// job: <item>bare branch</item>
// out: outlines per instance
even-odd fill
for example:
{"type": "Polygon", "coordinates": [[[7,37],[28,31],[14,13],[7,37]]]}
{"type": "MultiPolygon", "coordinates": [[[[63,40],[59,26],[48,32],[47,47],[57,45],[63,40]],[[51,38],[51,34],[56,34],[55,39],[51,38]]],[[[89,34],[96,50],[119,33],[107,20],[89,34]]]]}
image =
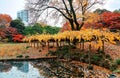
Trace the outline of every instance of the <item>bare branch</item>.
{"type": "Polygon", "coordinates": [[[52,8],[56,10],[62,14],[66,19],[71,19],[65,15],[61,10],[53,6],[49,6],[46,8],[52,8]]]}
{"type": "Polygon", "coordinates": [[[63,3],[65,7],[66,11],[71,18],[73,16],[70,14],[66,4],[64,0],[62,0],[63,3]]]}

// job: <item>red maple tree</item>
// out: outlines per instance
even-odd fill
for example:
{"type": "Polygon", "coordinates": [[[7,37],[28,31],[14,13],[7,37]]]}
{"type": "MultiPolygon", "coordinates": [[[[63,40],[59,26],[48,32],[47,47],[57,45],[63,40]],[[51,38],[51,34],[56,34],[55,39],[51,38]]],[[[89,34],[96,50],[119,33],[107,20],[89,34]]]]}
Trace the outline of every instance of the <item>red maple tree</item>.
{"type": "Polygon", "coordinates": [[[119,29],[120,31],[120,13],[110,12],[103,12],[105,13],[101,14],[101,21],[98,22],[98,24],[102,24],[102,27],[110,29],[119,29]]]}
{"type": "Polygon", "coordinates": [[[6,14],[0,14],[0,27],[1,25],[5,26],[9,26],[11,21],[12,21],[12,19],[10,15],[6,14]]]}

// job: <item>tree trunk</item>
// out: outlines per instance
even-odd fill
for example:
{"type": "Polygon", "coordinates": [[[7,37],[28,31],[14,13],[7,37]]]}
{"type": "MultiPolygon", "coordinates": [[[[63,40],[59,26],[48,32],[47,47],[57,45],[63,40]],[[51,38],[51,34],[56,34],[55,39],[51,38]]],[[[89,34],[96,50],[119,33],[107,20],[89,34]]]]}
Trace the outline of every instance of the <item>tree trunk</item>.
{"type": "Polygon", "coordinates": [[[91,66],[91,44],[89,44],[89,55],[88,53],[89,57],[89,66],[91,66]]]}
{"type": "Polygon", "coordinates": [[[71,26],[71,29],[74,30],[75,30],[74,25],[74,23],[72,19],[70,19],[69,22],[71,26]]]}

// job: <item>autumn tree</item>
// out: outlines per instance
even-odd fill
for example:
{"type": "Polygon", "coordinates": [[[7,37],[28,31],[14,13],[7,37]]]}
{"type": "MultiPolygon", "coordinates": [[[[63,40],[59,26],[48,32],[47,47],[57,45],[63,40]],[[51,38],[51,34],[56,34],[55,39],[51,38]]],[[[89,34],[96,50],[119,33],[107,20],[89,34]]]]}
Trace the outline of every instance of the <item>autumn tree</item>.
{"type": "Polygon", "coordinates": [[[99,28],[100,26],[101,25],[97,23],[101,20],[99,19],[101,19],[99,14],[98,13],[94,13],[91,12],[87,13],[87,17],[88,17],[86,21],[85,20],[84,28],[93,28],[91,29],[95,28],[99,28]]]}
{"type": "Polygon", "coordinates": [[[9,24],[12,20],[13,19],[9,16],[11,15],[5,14],[0,14],[0,26],[9,26],[9,24]]]}
{"type": "Polygon", "coordinates": [[[70,26],[69,22],[65,22],[62,27],[60,31],[62,32],[66,31],[70,31],[71,30],[71,26],[70,26]]]}
{"type": "Polygon", "coordinates": [[[102,25],[102,27],[107,28],[111,30],[115,29],[119,29],[120,31],[120,13],[110,12],[103,12],[105,13],[101,14],[100,18],[101,17],[100,19],[102,19],[97,23],[101,23],[102,25]]]}
{"type": "Polygon", "coordinates": [[[15,28],[11,27],[5,27],[7,28],[3,28],[0,32],[0,37],[3,39],[9,39],[7,40],[12,41],[12,39],[13,35],[18,34],[17,30],[15,28]]]}
{"type": "Polygon", "coordinates": [[[80,30],[84,24],[84,22],[87,18],[86,17],[86,13],[91,9],[97,4],[101,4],[102,2],[102,0],[33,0],[35,1],[31,0],[27,0],[26,5],[27,10],[29,11],[31,15],[30,16],[34,19],[32,20],[37,21],[43,12],[45,16],[49,15],[48,16],[52,15],[52,17],[57,19],[60,16],[64,17],[70,24],[72,30],[80,30]],[[78,20],[82,20],[81,21],[79,24],[78,20]],[[77,13],[80,16],[78,17],[77,18],[77,13]]]}
{"type": "MultiPolygon", "coordinates": [[[[97,13],[90,12],[86,13],[87,20],[85,21],[83,26],[82,29],[89,28],[99,28],[100,24],[98,26],[98,21],[100,21],[100,15],[97,13]]],[[[68,31],[72,30],[71,29],[71,27],[69,23],[69,22],[65,22],[62,27],[61,32],[68,31]]],[[[78,20],[79,24],[81,21],[82,20],[78,20]]]]}

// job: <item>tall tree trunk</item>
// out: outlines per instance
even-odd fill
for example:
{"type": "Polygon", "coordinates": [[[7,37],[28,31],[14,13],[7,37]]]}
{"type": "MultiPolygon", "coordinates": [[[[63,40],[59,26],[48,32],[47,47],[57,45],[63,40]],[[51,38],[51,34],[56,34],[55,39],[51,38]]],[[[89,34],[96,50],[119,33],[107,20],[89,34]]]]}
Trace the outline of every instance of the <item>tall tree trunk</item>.
{"type": "Polygon", "coordinates": [[[69,19],[69,23],[70,23],[72,31],[73,30],[75,30],[74,23],[72,19],[69,19]]]}

